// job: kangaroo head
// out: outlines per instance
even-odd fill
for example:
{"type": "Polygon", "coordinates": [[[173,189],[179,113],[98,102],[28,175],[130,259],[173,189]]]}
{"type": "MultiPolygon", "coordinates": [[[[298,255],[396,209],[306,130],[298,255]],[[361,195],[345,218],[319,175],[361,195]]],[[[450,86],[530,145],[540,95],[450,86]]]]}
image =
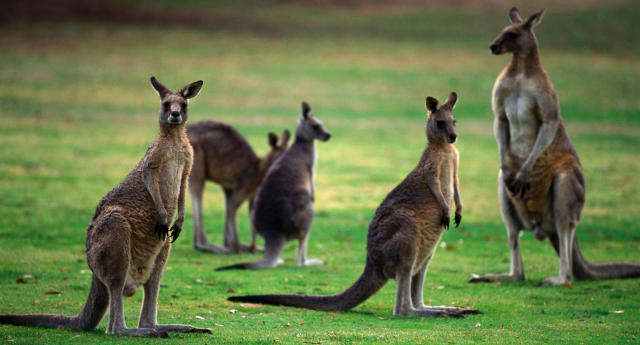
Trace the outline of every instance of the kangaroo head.
{"type": "Polygon", "coordinates": [[[300,117],[298,123],[296,130],[296,137],[311,141],[315,139],[318,139],[322,141],[328,141],[331,135],[324,126],[321,120],[317,119],[313,114],[311,108],[308,103],[302,101],[302,112],[300,117]]]}
{"type": "Polygon", "coordinates": [[[456,92],[451,92],[446,101],[438,107],[438,100],[432,97],[426,97],[426,107],[428,111],[428,117],[426,127],[426,134],[429,142],[441,142],[454,143],[457,139],[455,128],[456,121],[452,114],[454,108],[457,101],[457,96],[456,92]]]}
{"type": "Polygon", "coordinates": [[[497,55],[504,53],[517,53],[528,50],[538,45],[532,28],[537,25],[541,20],[545,10],[543,9],[531,15],[523,20],[518,9],[514,7],[509,11],[509,16],[512,24],[506,27],[502,31],[490,46],[492,54],[497,55]]]}
{"type": "Polygon", "coordinates": [[[187,107],[188,99],[197,96],[203,84],[204,83],[200,80],[187,85],[177,93],[174,93],[158,81],[154,76],[150,80],[153,87],[161,98],[161,106],[159,112],[159,120],[161,124],[174,125],[184,124],[187,120],[188,116],[187,111],[187,107]]]}
{"type": "Polygon", "coordinates": [[[273,164],[274,161],[286,151],[290,137],[290,132],[285,129],[282,134],[280,138],[275,134],[270,132],[268,135],[270,149],[263,159],[266,161],[266,165],[267,167],[273,164]]]}

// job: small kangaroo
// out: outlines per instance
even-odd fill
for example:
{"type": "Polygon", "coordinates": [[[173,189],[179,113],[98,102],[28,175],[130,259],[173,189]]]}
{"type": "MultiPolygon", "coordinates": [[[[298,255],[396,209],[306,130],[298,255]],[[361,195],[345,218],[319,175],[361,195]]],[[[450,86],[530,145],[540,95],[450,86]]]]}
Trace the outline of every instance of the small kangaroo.
{"type": "Polygon", "coordinates": [[[458,152],[453,144],[457,138],[454,126],[455,122],[452,112],[458,96],[453,91],[439,108],[436,98],[427,97],[426,104],[428,115],[426,126],[427,145],[418,164],[400,184],[391,191],[377,209],[369,226],[367,238],[367,257],[364,271],[358,280],[343,292],[328,296],[294,295],[255,295],[230,297],[229,301],[262,303],[331,311],[352,309],[374,294],[390,279],[396,279],[397,286],[394,315],[437,317],[462,317],[466,314],[476,314],[481,312],[469,308],[444,306],[432,307],[423,305],[423,286],[426,272],[443,232],[450,226],[450,204],[455,203],[455,226],[459,225],[462,218],[462,206],[458,185],[458,152]]]}
{"type": "Polygon", "coordinates": [[[80,313],[75,316],[50,314],[0,315],[0,323],[18,325],[29,325],[54,328],[64,328],[91,330],[96,328],[109,307],[109,321],[106,333],[111,334],[168,338],[167,332],[194,332],[211,334],[211,330],[198,328],[188,325],[161,325],[157,323],[157,303],[161,277],[171,248],[171,238],[175,241],[179,236],[184,219],[187,182],[192,163],[192,150],[187,138],[184,127],[187,117],[187,100],[197,95],[204,82],[200,81],[189,84],[175,94],[151,76],[151,84],[161,97],[159,116],[160,132],[141,160],[122,182],[109,192],[100,202],[88,227],[86,242],[87,263],[93,272],[91,287],[87,301],[80,313]],[[144,299],[137,328],[126,328],[123,306],[124,297],[133,296],[141,284],[144,288],[144,299]],[[169,224],[178,210],[178,218],[169,230],[169,224]]]}
{"type": "Polygon", "coordinates": [[[541,285],[560,285],[572,283],[573,279],[600,279],[640,277],[640,265],[629,263],[592,264],[586,261],[580,251],[575,233],[585,201],[585,183],[579,158],[564,126],[559,107],[558,98],[549,77],[540,62],[537,41],[532,28],[541,21],[544,9],[523,20],[517,8],[512,8],[509,13],[512,24],[506,27],[489,47],[493,54],[512,53],[512,59],[496,79],[492,94],[492,107],[495,115],[494,130],[499,150],[501,166],[498,178],[498,191],[501,214],[507,229],[511,253],[511,268],[509,274],[490,274],[483,276],[474,275],[469,282],[483,282],[499,280],[525,280],[518,235],[522,229],[532,231],[538,240],[548,237],[559,257],[559,275],[542,280],[541,285]]]}
{"type": "Polygon", "coordinates": [[[279,255],[287,241],[298,239],[297,266],[314,265],[324,264],[319,259],[306,259],[307,243],[314,214],[313,203],[315,194],[314,177],[317,158],[315,151],[315,140],[328,141],[331,135],[324,126],[322,122],[313,115],[311,108],[306,102],[302,102],[302,112],[295,133],[295,140],[291,147],[271,166],[257,192],[251,214],[254,230],[264,238],[265,242],[264,258],[258,261],[249,263],[243,263],[222,267],[216,270],[266,268],[276,267],[281,262],[279,255]]]}
{"type": "Polygon", "coordinates": [[[192,199],[194,219],[194,247],[199,250],[217,253],[239,253],[243,250],[254,252],[258,251],[255,244],[256,234],[253,230],[251,245],[247,247],[240,244],[238,238],[236,220],[237,210],[244,201],[249,199],[249,207],[251,211],[255,193],[269,168],[277,158],[285,152],[290,135],[288,130],[284,130],[280,139],[273,133],[268,134],[270,150],[265,156],[259,158],[246,140],[239,132],[229,125],[215,121],[204,121],[187,125],[187,133],[194,152],[194,161],[189,181],[189,191],[192,199]],[[207,240],[202,221],[202,196],[206,179],[217,183],[223,188],[226,205],[223,247],[212,244],[207,240]]]}

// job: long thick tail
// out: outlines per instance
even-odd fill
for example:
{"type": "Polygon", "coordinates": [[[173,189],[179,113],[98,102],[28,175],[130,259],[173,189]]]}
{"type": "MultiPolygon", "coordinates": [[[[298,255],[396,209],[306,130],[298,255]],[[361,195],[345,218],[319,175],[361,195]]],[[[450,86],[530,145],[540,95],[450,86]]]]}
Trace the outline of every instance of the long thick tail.
{"type": "Polygon", "coordinates": [[[8,324],[20,326],[36,326],[52,328],[66,328],[82,330],[91,330],[97,327],[97,326],[102,319],[107,309],[109,302],[109,295],[106,287],[94,274],[88,299],[85,305],[79,314],[75,316],[68,316],[56,314],[35,314],[13,315],[0,315],[0,324],[8,324]]]}
{"type": "Polygon", "coordinates": [[[265,236],[265,249],[263,259],[253,262],[241,263],[220,267],[214,270],[217,271],[240,269],[247,269],[270,268],[276,267],[278,263],[278,259],[283,247],[286,243],[286,239],[284,237],[277,235],[272,236],[265,236]]]}
{"type": "MultiPolygon", "coordinates": [[[[625,262],[599,263],[601,264],[590,263],[585,259],[580,250],[578,242],[576,237],[574,237],[573,248],[573,263],[572,263],[574,278],[582,280],[618,279],[640,277],[640,264],[625,262]]],[[[559,252],[559,245],[557,236],[551,236],[550,239],[553,246],[557,253],[559,252]]]]}
{"type": "Polygon", "coordinates": [[[228,298],[229,301],[267,304],[288,306],[318,310],[329,311],[348,310],[360,304],[377,292],[385,284],[388,279],[378,272],[375,269],[370,263],[367,263],[363,272],[356,282],[343,292],[334,295],[324,296],[295,294],[291,295],[278,294],[266,295],[233,296],[228,298]]]}

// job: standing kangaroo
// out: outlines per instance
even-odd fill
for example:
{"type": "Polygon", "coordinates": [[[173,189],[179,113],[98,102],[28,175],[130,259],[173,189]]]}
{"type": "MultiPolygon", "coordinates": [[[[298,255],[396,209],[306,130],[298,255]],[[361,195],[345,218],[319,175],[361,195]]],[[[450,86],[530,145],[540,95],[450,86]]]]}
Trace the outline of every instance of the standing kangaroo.
{"type": "Polygon", "coordinates": [[[462,208],[458,185],[458,152],[453,144],[457,138],[454,126],[455,122],[452,112],[457,99],[456,93],[452,92],[444,104],[439,107],[436,99],[427,96],[426,103],[428,114],[426,133],[428,144],[418,164],[400,184],[391,191],[377,209],[369,226],[367,238],[367,256],[364,271],[358,280],[343,292],[328,296],[294,295],[254,295],[229,297],[230,301],[261,303],[290,306],[319,310],[348,310],[360,304],[374,294],[390,279],[396,279],[397,286],[394,315],[437,317],[443,316],[462,317],[466,314],[476,314],[480,311],[459,307],[432,307],[423,305],[423,286],[427,268],[434,254],[440,238],[450,222],[450,206],[455,203],[455,225],[460,225],[462,208]]]}
{"type": "Polygon", "coordinates": [[[500,280],[525,280],[518,235],[522,229],[532,231],[538,240],[548,237],[559,257],[559,275],[542,280],[541,285],[559,285],[572,283],[573,279],[599,279],[640,277],[640,265],[628,263],[591,264],[586,261],[580,251],[575,232],[585,200],[585,183],[578,155],[565,129],[560,113],[557,95],[546,72],[542,67],[539,58],[537,41],[532,29],[541,20],[544,9],[523,20],[518,10],[512,7],[509,14],[512,24],[506,27],[490,46],[492,54],[512,53],[511,61],[496,79],[492,95],[492,107],[495,114],[494,131],[498,145],[501,165],[498,181],[498,191],[501,214],[507,229],[511,253],[511,268],[509,274],[491,274],[472,277],[471,282],[482,282],[500,280]]]}
{"type": "Polygon", "coordinates": [[[187,126],[187,133],[194,152],[193,168],[189,180],[189,191],[192,199],[194,219],[194,239],[193,244],[196,249],[217,253],[227,253],[231,252],[240,253],[243,249],[252,252],[256,251],[255,239],[256,235],[252,227],[252,241],[249,247],[243,246],[239,243],[237,231],[236,218],[237,210],[244,201],[249,199],[249,207],[251,211],[255,193],[270,166],[286,149],[290,134],[286,129],[280,139],[273,133],[268,134],[270,150],[264,157],[259,158],[245,139],[239,132],[229,125],[215,121],[202,121],[187,126]],[[202,221],[202,196],[206,179],[219,183],[224,192],[226,205],[223,247],[212,244],[207,240],[202,221]]]}
{"type": "Polygon", "coordinates": [[[152,77],[150,82],[161,97],[159,116],[160,133],[147,150],[146,154],[124,180],[107,194],[98,205],[87,231],[86,248],[87,262],[93,273],[91,287],[87,301],[81,312],[75,316],[50,314],[0,315],[0,323],[22,325],[89,330],[96,328],[109,307],[109,321],[106,333],[112,334],[168,338],[167,332],[188,332],[211,333],[211,331],[187,325],[161,325],[157,323],[157,303],[161,277],[171,248],[171,238],[175,241],[179,236],[184,219],[187,182],[192,162],[192,150],[187,138],[184,127],[187,117],[187,100],[197,95],[203,83],[199,81],[187,85],[178,93],[172,92],[152,77]],[[124,297],[133,296],[141,284],[144,288],[144,299],[137,328],[126,328],[123,307],[124,297]],[[169,231],[169,224],[178,210],[178,218],[169,231]]]}
{"type": "Polygon", "coordinates": [[[315,191],[314,180],[316,160],[315,147],[315,138],[326,142],[331,136],[324,126],[322,122],[313,115],[311,108],[306,102],[302,102],[302,113],[295,132],[295,139],[292,145],[273,165],[268,171],[256,194],[254,205],[251,215],[254,228],[265,240],[264,258],[255,262],[238,264],[222,267],[216,270],[239,269],[266,268],[276,267],[279,263],[279,255],[286,242],[294,239],[298,240],[297,266],[314,265],[322,265],[322,261],[315,259],[306,259],[307,243],[314,214],[313,205],[315,191]]]}

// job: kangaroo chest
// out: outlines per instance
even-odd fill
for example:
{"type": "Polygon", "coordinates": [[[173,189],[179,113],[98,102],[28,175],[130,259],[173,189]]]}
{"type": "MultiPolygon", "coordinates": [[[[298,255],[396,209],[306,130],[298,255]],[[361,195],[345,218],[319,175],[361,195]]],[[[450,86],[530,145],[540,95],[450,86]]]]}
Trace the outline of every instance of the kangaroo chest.
{"type": "Polygon", "coordinates": [[[499,92],[499,105],[504,111],[508,120],[510,136],[509,149],[510,153],[522,159],[526,159],[534,146],[540,124],[538,113],[538,109],[535,94],[535,84],[531,80],[520,75],[504,81],[499,92]]]}
{"type": "Polygon", "coordinates": [[[178,149],[168,150],[166,158],[162,165],[159,182],[160,192],[165,207],[169,216],[173,217],[173,215],[177,208],[177,204],[180,192],[182,176],[186,166],[189,162],[189,154],[187,150],[178,149]]]}

